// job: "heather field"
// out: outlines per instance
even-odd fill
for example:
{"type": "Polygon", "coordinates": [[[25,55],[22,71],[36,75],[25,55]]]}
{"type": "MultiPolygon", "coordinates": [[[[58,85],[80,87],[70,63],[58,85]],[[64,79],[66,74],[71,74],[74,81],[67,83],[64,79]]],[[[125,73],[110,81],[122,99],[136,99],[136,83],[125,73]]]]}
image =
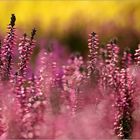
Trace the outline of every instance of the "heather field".
{"type": "Polygon", "coordinates": [[[140,47],[140,26],[139,22],[140,6],[140,1],[111,1],[107,0],[103,1],[40,1],[25,1],[27,0],[11,1],[0,1],[0,93],[0,140],[19,140],[23,139],[32,140],[125,140],[140,139],[140,47]]]}

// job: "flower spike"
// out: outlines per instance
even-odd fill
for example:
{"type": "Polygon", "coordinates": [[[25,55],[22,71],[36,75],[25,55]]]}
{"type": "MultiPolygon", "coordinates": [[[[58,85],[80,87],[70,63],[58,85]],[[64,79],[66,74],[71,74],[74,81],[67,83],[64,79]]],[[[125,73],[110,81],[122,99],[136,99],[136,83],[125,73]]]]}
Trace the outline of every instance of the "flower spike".
{"type": "Polygon", "coordinates": [[[11,17],[10,25],[13,27],[15,24],[16,18],[14,14],[12,14],[11,17]]]}

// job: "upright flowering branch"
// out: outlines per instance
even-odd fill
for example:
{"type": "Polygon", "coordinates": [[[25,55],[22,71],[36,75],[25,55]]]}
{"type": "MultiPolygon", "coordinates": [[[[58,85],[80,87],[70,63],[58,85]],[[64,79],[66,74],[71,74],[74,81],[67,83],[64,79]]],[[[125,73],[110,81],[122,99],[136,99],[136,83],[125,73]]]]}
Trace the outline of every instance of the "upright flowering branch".
{"type": "Polygon", "coordinates": [[[8,104],[5,104],[5,101],[2,94],[3,92],[3,90],[7,90],[6,91],[8,90],[4,89],[2,89],[1,83],[0,85],[0,136],[1,136],[5,133],[7,132],[8,128],[8,121],[6,120],[7,118],[6,117],[6,113],[5,112],[7,111],[6,106],[8,104]]]}
{"type": "Polygon", "coordinates": [[[32,133],[28,131],[28,127],[30,127],[28,123],[30,123],[29,119],[33,120],[32,119],[31,117],[30,119],[26,116],[30,116],[30,111],[29,104],[30,104],[28,100],[30,95],[35,96],[31,93],[34,92],[32,91],[37,92],[33,90],[33,86],[35,87],[36,86],[31,84],[31,88],[29,85],[30,85],[29,78],[28,80],[26,76],[27,72],[27,65],[29,62],[31,55],[32,54],[35,43],[34,38],[36,31],[34,28],[31,34],[31,38],[29,39],[28,39],[26,34],[24,34],[22,39],[20,40],[19,47],[20,60],[19,64],[19,68],[15,75],[13,84],[14,86],[13,92],[14,92],[16,98],[15,100],[19,109],[16,113],[18,117],[17,116],[19,123],[20,129],[21,129],[19,134],[18,135],[19,138],[28,138],[32,137],[33,134],[32,133]]]}
{"type": "Polygon", "coordinates": [[[95,74],[97,71],[97,65],[99,54],[99,42],[98,35],[96,33],[92,32],[93,33],[89,34],[88,45],[89,50],[88,59],[88,63],[87,61],[88,65],[87,67],[88,73],[88,78],[91,74],[95,74]]]}
{"type": "Polygon", "coordinates": [[[112,67],[117,65],[118,64],[119,54],[119,47],[118,47],[116,39],[112,39],[107,45],[107,54],[106,63],[109,64],[114,65],[112,67]]]}
{"type": "Polygon", "coordinates": [[[21,40],[20,44],[19,45],[20,60],[19,65],[19,71],[18,69],[19,74],[25,77],[27,70],[26,72],[27,68],[27,64],[29,63],[29,60],[33,51],[33,49],[35,45],[34,37],[36,33],[36,29],[34,28],[31,33],[31,37],[32,38],[28,39],[26,34],[24,34],[22,39],[21,40]]]}
{"type": "Polygon", "coordinates": [[[64,70],[64,74],[62,78],[63,78],[63,86],[65,93],[66,91],[66,96],[68,100],[68,107],[70,108],[71,112],[72,115],[75,116],[76,111],[78,107],[77,105],[78,103],[78,94],[80,94],[81,90],[80,92],[80,87],[82,83],[84,78],[85,78],[85,73],[81,71],[80,71],[83,64],[83,59],[80,55],[79,59],[78,57],[75,57],[69,60],[69,62],[68,66],[64,66],[63,68],[64,70]]]}
{"type": "Polygon", "coordinates": [[[26,90],[24,90],[26,93],[26,100],[25,98],[26,107],[25,105],[26,112],[22,113],[21,124],[21,137],[24,138],[39,138],[41,130],[37,128],[38,124],[40,126],[43,122],[43,115],[45,107],[44,102],[44,96],[41,95],[38,91],[39,88],[37,83],[37,79],[33,74],[30,80],[29,78],[28,84],[24,89],[26,90]]]}
{"type": "Polygon", "coordinates": [[[123,55],[121,63],[122,64],[122,68],[130,68],[128,67],[132,65],[132,55],[128,50],[124,52],[123,55]]]}
{"type": "Polygon", "coordinates": [[[128,65],[130,58],[129,54],[124,53],[123,60],[126,63],[124,68],[121,69],[119,78],[120,82],[116,95],[116,101],[115,106],[117,109],[115,120],[114,126],[115,132],[118,136],[119,138],[124,139],[128,139],[132,136],[131,135],[133,127],[133,121],[132,117],[133,107],[133,94],[135,90],[135,83],[133,77],[129,75],[128,70],[128,65]]]}
{"type": "Polygon", "coordinates": [[[29,58],[28,57],[28,53],[31,53],[28,51],[29,43],[29,38],[28,40],[26,33],[25,35],[24,33],[23,38],[21,38],[21,40],[19,44],[19,49],[18,47],[20,56],[19,58],[20,60],[19,64],[19,68],[18,73],[23,76],[27,75],[26,74],[27,64],[29,58]]]}
{"type": "Polygon", "coordinates": [[[52,109],[53,114],[54,114],[56,115],[60,113],[61,106],[60,108],[61,104],[61,101],[60,103],[62,91],[62,77],[60,73],[56,73],[54,76],[53,80],[52,78],[52,83],[51,88],[52,92],[50,96],[50,101],[52,109]]]}
{"type": "Polygon", "coordinates": [[[37,71],[36,76],[37,74],[38,80],[39,90],[39,94],[44,96],[44,98],[45,96],[48,104],[49,102],[49,98],[50,92],[49,92],[51,84],[52,79],[51,74],[52,70],[50,64],[51,66],[50,62],[51,64],[51,60],[50,56],[51,58],[50,54],[49,54],[46,52],[42,51],[40,54],[40,58],[39,58],[40,60],[40,64],[38,68],[39,68],[37,71]]]}
{"type": "Polygon", "coordinates": [[[17,73],[16,74],[16,79],[14,91],[16,98],[15,100],[17,105],[19,109],[15,112],[17,117],[16,116],[18,123],[19,131],[17,135],[14,137],[19,138],[38,138],[40,134],[39,130],[36,129],[36,126],[41,124],[43,121],[43,114],[42,114],[45,108],[44,103],[43,101],[45,100],[43,96],[37,91],[39,91],[39,87],[37,83],[36,76],[35,78],[33,74],[31,79],[26,79],[22,76],[17,73]]]}
{"type": "Polygon", "coordinates": [[[3,69],[2,65],[3,67],[2,60],[2,51],[1,53],[2,46],[1,39],[0,41],[0,77],[2,77],[2,67],[3,69]]]}
{"type": "Polygon", "coordinates": [[[101,68],[103,70],[99,71],[101,72],[100,75],[100,82],[103,88],[114,88],[116,83],[116,81],[115,81],[118,71],[119,54],[119,48],[117,44],[115,39],[113,40],[112,40],[107,44],[106,49],[106,55],[105,62],[103,62],[101,68]]]}
{"type": "Polygon", "coordinates": [[[9,80],[11,72],[11,68],[13,55],[13,48],[14,48],[16,43],[15,40],[16,38],[14,25],[15,25],[16,18],[14,14],[12,14],[10,24],[8,26],[8,35],[5,37],[2,48],[2,55],[1,59],[2,57],[3,71],[2,80],[9,80]]]}
{"type": "Polygon", "coordinates": [[[140,43],[138,46],[138,49],[135,50],[135,55],[134,53],[136,65],[139,66],[140,66],[140,43]]]}
{"type": "Polygon", "coordinates": [[[61,90],[60,92],[61,87],[59,87],[59,84],[61,80],[60,75],[58,70],[56,70],[57,68],[57,63],[56,63],[54,58],[53,57],[53,53],[51,52],[49,53],[45,51],[47,50],[43,50],[40,52],[39,59],[39,63],[37,69],[38,67],[36,74],[38,78],[38,84],[39,86],[38,91],[40,95],[45,97],[45,100],[47,108],[47,112],[50,112],[50,109],[54,114],[59,112],[60,110],[60,108],[59,99],[61,95],[61,90]]]}

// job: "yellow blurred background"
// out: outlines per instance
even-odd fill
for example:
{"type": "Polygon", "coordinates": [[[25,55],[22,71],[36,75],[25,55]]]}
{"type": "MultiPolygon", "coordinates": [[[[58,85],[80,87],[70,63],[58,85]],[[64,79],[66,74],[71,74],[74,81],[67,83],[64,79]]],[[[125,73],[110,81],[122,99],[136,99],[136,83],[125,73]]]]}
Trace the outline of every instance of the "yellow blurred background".
{"type": "Polygon", "coordinates": [[[89,1],[83,0],[84,1],[77,0],[73,1],[59,0],[50,1],[46,0],[16,0],[18,1],[10,0],[0,0],[0,34],[6,34],[6,27],[9,22],[11,14],[14,13],[17,19],[16,22],[16,26],[21,32],[25,32],[29,33],[32,28],[36,27],[38,31],[38,38],[46,36],[45,37],[52,40],[52,38],[56,39],[62,43],[67,45],[74,50],[78,51],[82,49],[86,48],[88,32],[89,33],[93,31],[97,32],[100,36],[103,44],[108,42],[106,41],[113,37],[117,37],[121,45],[125,47],[129,46],[135,48],[139,42],[140,28],[140,1],[138,0],[93,0],[89,1]]]}

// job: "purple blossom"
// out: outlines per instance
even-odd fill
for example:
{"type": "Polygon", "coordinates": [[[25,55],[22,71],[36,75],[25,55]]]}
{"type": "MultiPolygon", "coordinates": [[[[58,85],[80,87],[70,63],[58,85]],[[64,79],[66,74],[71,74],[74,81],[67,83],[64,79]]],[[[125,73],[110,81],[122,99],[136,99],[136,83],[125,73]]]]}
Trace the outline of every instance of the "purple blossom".
{"type": "Polygon", "coordinates": [[[96,33],[92,32],[93,33],[89,34],[88,45],[89,50],[88,59],[88,68],[87,66],[88,71],[88,75],[89,75],[95,71],[96,70],[96,66],[98,61],[99,53],[99,42],[98,35],[96,33]]]}
{"type": "Polygon", "coordinates": [[[13,53],[13,48],[15,47],[16,43],[16,36],[15,31],[16,29],[14,27],[16,19],[14,14],[12,14],[10,23],[7,28],[8,29],[8,33],[4,40],[2,47],[1,54],[2,52],[1,60],[2,58],[2,70],[3,68],[2,80],[8,80],[10,76],[11,72],[12,61],[13,53]]]}

